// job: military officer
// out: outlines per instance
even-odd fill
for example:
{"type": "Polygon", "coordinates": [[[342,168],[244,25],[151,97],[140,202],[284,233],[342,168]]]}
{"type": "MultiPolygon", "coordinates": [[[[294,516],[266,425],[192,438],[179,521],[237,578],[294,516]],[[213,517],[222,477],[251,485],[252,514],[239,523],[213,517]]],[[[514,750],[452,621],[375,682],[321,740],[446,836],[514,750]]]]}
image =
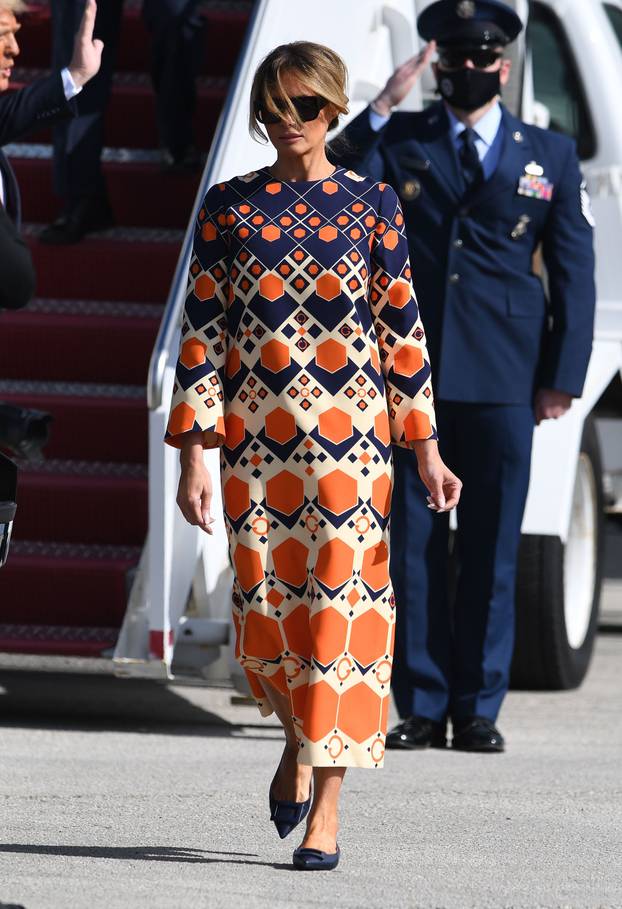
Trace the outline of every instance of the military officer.
{"type": "Polygon", "coordinates": [[[494,0],[436,0],[419,15],[418,32],[429,43],[421,54],[397,69],[375,101],[346,128],[347,151],[340,162],[394,186],[401,197],[417,292],[431,356],[442,457],[464,481],[456,541],[457,579],[448,590],[448,514],[432,514],[411,451],[396,448],[390,566],[397,599],[397,631],[393,691],[402,722],[388,735],[388,748],[446,747],[447,721],[452,722],[454,749],[499,753],[505,742],[495,723],[508,687],[513,646],[515,577],[520,530],[528,486],[533,424],[563,415],[582,391],[591,350],[595,301],[592,219],[573,140],[516,120],[499,101],[512,67],[503,50],[523,28],[520,18],[505,4],[494,0]],[[436,50],[439,56],[433,67],[441,99],[422,112],[391,112],[405,98],[436,50]],[[548,275],[548,297],[532,266],[534,253],[540,246],[548,275]]]}

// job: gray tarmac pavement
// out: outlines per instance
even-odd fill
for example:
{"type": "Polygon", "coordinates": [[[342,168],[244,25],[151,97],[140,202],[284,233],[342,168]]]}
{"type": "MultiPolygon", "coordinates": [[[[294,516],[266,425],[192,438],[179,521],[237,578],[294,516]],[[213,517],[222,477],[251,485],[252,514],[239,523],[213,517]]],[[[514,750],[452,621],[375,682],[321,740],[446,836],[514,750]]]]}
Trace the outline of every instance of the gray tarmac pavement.
{"type": "Polygon", "coordinates": [[[267,787],[283,745],[280,730],[248,706],[232,706],[228,691],[119,680],[101,675],[18,671],[9,664],[0,672],[1,745],[0,750],[0,900],[33,909],[247,909],[270,907],[449,909],[620,909],[622,902],[622,633],[616,627],[599,637],[589,679],[577,693],[510,693],[500,723],[510,745],[506,755],[479,756],[448,752],[388,753],[384,771],[350,771],[346,779],[340,840],[344,859],[336,872],[320,874],[295,873],[289,865],[297,834],[281,842],[268,822],[267,787]]]}

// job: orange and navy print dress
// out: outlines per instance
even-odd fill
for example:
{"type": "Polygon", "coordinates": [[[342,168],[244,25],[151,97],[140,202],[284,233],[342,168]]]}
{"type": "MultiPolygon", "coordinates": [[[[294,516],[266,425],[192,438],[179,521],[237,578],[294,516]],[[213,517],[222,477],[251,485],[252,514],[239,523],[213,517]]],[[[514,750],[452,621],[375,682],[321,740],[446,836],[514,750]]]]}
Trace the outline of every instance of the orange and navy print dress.
{"type": "Polygon", "coordinates": [[[185,431],[205,431],[205,447],[220,444],[224,510],[234,572],[233,609],[237,653],[263,716],[272,713],[260,681],[265,679],[290,698],[300,746],[299,762],[316,766],[381,767],[387,723],[396,609],[389,576],[388,527],[392,486],[391,445],[408,446],[412,440],[435,438],[430,369],[411,276],[403,219],[396,193],[388,186],[339,168],[329,178],[310,182],[279,182],[265,169],[211,187],[198,215],[167,441],[176,446],[185,431]]]}

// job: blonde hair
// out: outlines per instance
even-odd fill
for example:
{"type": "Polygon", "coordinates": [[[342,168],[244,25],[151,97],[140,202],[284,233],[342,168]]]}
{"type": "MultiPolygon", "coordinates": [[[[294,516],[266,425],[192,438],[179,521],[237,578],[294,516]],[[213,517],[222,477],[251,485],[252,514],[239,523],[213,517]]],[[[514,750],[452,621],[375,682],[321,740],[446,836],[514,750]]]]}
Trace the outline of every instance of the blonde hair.
{"type": "Polygon", "coordinates": [[[9,12],[15,15],[21,14],[27,11],[28,7],[24,0],[0,0],[0,14],[3,12],[9,12]]]}
{"type": "Polygon", "coordinates": [[[293,73],[315,94],[322,97],[338,112],[329,125],[329,129],[334,129],[338,124],[339,115],[348,113],[348,98],[346,93],[347,69],[341,57],[334,51],[326,46],[306,41],[298,41],[292,43],[280,45],[267,55],[257,68],[252,84],[250,100],[249,127],[251,135],[265,141],[265,135],[256,114],[256,106],[260,105],[270,112],[281,117],[285,113],[289,115],[298,128],[302,128],[302,123],[282,84],[281,77],[284,73],[293,73]]]}

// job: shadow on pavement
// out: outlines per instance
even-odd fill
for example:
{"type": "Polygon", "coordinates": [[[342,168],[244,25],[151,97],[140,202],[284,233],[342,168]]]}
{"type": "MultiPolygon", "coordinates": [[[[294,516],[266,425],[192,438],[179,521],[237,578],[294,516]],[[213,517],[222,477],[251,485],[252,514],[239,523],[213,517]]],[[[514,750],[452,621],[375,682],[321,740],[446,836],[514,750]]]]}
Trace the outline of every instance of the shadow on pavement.
{"type": "Polygon", "coordinates": [[[38,855],[85,858],[101,858],[108,859],[156,861],[184,863],[221,863],[268,866],[277,869],[293,869],[289,864],[260,861],[258,855],[249,853],[240,853],[233,851],[218,851],[179,847],[153,846],[107,847],[9,843],[5,844],[0,843],[0,853],[34,854],[38,855]]]}
{"type": "Polygon", "coordinates": [[[217,736],[221,737],[270,738],[272,730],[277,731],[280,727],[263,724],[236,724],[189,701],[165,684],[153,681],[120,679],[109,675],[76,674],[64,672],[28,672],[19,671],[0,671],[0,724],[4,726],[31,727],[87,731],[91,729],[152,734],[217,736]],[[251,729],[261,729],[264,735],[252,736],[251,729]]]}

